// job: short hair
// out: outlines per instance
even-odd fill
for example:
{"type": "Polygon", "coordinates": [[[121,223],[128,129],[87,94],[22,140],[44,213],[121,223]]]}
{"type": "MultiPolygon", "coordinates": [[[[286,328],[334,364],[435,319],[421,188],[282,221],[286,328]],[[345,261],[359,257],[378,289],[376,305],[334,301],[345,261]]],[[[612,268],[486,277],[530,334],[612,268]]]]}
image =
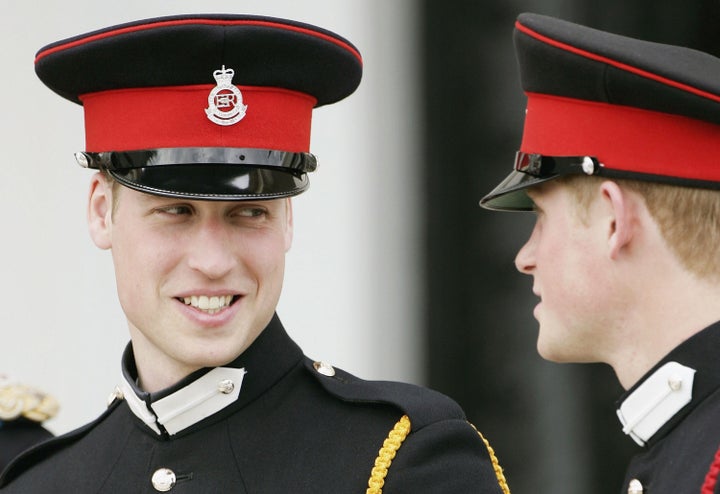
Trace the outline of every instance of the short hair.
{"type": "MultiPolygon", "coordinates": [[[[619,186],[637,192],[644,200],[649,212],[656,222],[665,241],[684,267],[699,278],[720,282],[720,190],[697,188],[635,180],[614,180],[619,186]]],[[[577,211],[582,222],[587,220],[585,213],[593,199],[599,185],[606,178],[576,175],[563,177],[559,179],[569,188],[577,205],[577,211]]]]}
{"type": "Polygon", "coordinates": [[[99,172],[103,175],[107,183],[111,187],[112,195],[112,203],[111,218],[114,219],[115,215],[118,205],[119,199],[119,195],[118,193],[121,186],[115,179],[111,173],[105,168],[101,168],[99,172]]]}

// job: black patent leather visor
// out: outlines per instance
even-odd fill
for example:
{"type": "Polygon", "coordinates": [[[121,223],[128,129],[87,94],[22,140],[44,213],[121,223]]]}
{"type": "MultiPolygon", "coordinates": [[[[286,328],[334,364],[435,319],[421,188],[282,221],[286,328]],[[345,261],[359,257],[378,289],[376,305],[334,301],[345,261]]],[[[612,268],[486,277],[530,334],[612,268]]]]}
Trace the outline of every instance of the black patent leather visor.
{"type": "Polygon", "coordinates": [[[203,200],[235,200],[272,199],[297,195],[308,188],[309,182],[306,173],[316,169],[317,162],[314,156],[308,153],[293,153],[270,150],[229,148],[164,148],[155,150],[97,153],[76,153],[76,159],[81,166],[106,170],[121,184],[136,190],[157,195],[203,200]]]}
{"type": "Polygon", "coordinates": [[[587,156],[557,157],[517,152],[513,171],[497,186],[489,193],[481,199],[480,205],[486,209],[506,211],[532,211],[534,207],[533,202],[526,192],[528,188],[564,175],[575,174],[595,175],[600,171],[601,165],[597,159],[587,156]]]}

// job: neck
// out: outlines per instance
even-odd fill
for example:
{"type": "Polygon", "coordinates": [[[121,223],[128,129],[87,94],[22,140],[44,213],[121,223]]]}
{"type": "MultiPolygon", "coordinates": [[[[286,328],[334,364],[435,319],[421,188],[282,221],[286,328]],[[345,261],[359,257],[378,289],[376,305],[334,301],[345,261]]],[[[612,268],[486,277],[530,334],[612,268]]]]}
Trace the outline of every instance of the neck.
{"type": "Polygon", "coordinates": [[[160,391],[174,385],[184,378],[203,367],[202,365],[194,366],[184,365],[160,351],[146,339],[141,332],[131,327],[130,331],[134,357],[134,363],[137,373],[137,386],[145,392],[152,393],[160,391]]]}
{"type": "Polygon", "coordinates": [[[685,271],[671,283],[666,276],[663,280],[649,280],[651,284],[637,301],[637,306],[624,325],[616,350],[608,361],[615,371],[620,383],[625,389],[629,389],[672,350],[686,340],[703,329],[720,320],[720,309],[717,304],[720,294],[720,285],[705,280],[701,280],[685,271]]]}

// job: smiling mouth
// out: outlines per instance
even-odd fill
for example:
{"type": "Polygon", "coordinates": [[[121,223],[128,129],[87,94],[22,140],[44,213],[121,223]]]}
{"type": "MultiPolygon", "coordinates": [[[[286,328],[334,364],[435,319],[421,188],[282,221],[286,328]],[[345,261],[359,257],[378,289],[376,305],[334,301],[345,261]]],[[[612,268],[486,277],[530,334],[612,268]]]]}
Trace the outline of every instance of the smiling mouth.
{"type": "Polygon", "coordinates": [[[179,298],[177,299],[185,304],[193,307],[210,315],[215,314],[225,309],[234,303],[239,297],[232,295],[211,296],[199,295],[193,295],[186,297],[179,298]]]}

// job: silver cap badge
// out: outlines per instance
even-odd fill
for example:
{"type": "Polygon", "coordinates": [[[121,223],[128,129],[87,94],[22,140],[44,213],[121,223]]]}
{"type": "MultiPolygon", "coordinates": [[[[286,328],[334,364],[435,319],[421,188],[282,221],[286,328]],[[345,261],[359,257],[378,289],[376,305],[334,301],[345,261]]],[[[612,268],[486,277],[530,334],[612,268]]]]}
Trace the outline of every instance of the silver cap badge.
{"type": "Polygon", "coordinates": [[[234,75],[234,69],[226,69],[223,64],[222,69],[214,71],[213,76],[217,83],[208,96],[208,108],[204,109],[209,120],[219,125],[226,126],[232,125],[243,119],[246,115],[247,105],[244,105],[241,91],[231,82],[234,75]]]}

